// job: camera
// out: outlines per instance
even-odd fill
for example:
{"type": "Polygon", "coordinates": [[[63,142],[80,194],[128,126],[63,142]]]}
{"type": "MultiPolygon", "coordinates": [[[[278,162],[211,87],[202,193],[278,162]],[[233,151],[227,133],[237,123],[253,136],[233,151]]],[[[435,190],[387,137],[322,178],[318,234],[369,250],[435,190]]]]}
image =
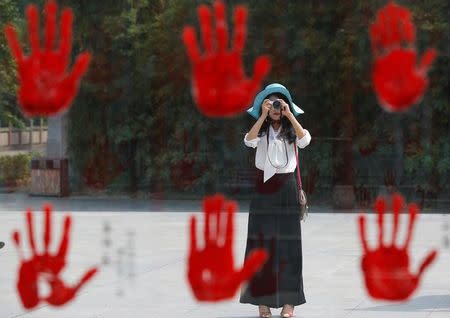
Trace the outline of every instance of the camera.
{"type": "Polygon", "coordinates": [[[277,100],[273,101],[272,105],[274,109],[280,109],[281,107],[281,102],[277,100]]]}

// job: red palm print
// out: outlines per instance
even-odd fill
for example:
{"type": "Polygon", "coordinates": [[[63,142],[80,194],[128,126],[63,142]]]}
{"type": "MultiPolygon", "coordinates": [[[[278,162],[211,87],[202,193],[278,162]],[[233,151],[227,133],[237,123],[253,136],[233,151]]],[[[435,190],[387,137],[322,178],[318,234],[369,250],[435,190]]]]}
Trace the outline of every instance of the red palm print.
{"type": "Polygon", "coordinates": [[[400,112],[408,110],[411,106],[421,101],[428,85],[427,73],[437,54],[434,49],[428,49],[421,59],[420,65],[417,65],[417,54],[415,44],[416,38],[415,31],[415,27],[411,19],[411,14],[409,10],[391,2],[378,12],[376,21],[370,26],[370,36],[372,45],[372,49],[375,59],[372,71],[372,77],[374,88],[380,104],[386,110],[392,112],[400,112]]]}
{"type": "Polygon", "coordinates": [[[247,78],[243,68],[242,55],[246,37],[247,8],[238,5],[234,11],[235,22],[233,44],[231,49],[227,48],[229,37],[226,21],[225,5],[220,1],[215,1],[214,6],[216,25],[213,35],[212,19],[210,9],[205,5],[198,6],[198,11],[205,54],[201,54],[197,40],[195,28],[189,26],[185,26],[182,37],[192,66],[192,92],[194,100],[201,112],[207,117],[227,117],[239,114],[248,107],[259,89],[263,80],[269,72],[271,65],[270,60],[265,56],[258,57],[255,63],[253,78],[247,78]]]}
{"type": "Polygon", "coordinates": [[[34,234],[33,213],[28,209],[26,215],[29,243],[32,255],[31,259],[25,260],[24,258],[21,246],[21,238],[18,231],[13,231],[13,239],[19,252],[21,263],[18,272],[17,289],[24,308],[30,309],[34,308],[42,301],[54,306],[61,306],[72,300],[83,285],[87,283],[97,273],[97,268],[92,268],[83,275],[79,282],[72,286],[66,285],[59,275],[66,265],[66,256],[69,245],[69,235],[71,227],[71,216],[65,216],[62,238],[58,251],[54,254],[50,253],[49,248],[51,242],[52,208],[49,204],[43,206],[44,212],[44,251],[40,254],[36,249],[34,234]],[[43,278],[49,284],[51,291],[47,297],[40,296],[38,285],[38,279],[43,278]]]}
{"type": "Polygon", "coordinates": [[[205,217],[204,232],[204,249],[199,249],[197,245],[196,232],[196,217],[192,216],[190,222],[190,243],[188,261],[188,268],[187,277],[194,295],[199,301],[218,301],[228,299],[233,297],[237,291],[241,283],[248,280],[255,272],[259,270],[268,257],[267,252],[263,249],[255,249],[249,256],[242,269],[235,269],[232,246],[234,234],[234,214],[236,210],[236,203],[232,201],[226,201],[223,195],[217,194],[217,195],[206,197],[203,202],[203,208],[205,217]]]}
{"type": "Polygon", "coordinates": [[[386,209],[386,202],[384,198],[377,198],[375,206],[378,216],[378,223],[379,233],[378,237],[379,245],[376,249],[369,249],[366,238],[365,218],[364,214],[359,216],[359,229],[364,255],[363,255],[361,264],[367,290],[371,297],[382,300],[398,301],[408,299],[417,288],[422,275],[426,269],[435,259],[437,255],[437,250],[431,251],[421,264],[417,274],[411,274],[408,250],[412,235],[413,226],[416,220],[418,209],[417,205],[413,203],[408,205],[409,219],[405,243],[401,246],[396,245],[399,222],[399,214],[404,208],[404,200],[402,196],[395,193],[392,197],[393,223],[392,240],[390,244],[384,244],[384,216],[386,209]]]}
{"type": "Polygon", "coordinates": [[[12,25],[7,25],[4,30],[9,46],[18,65],[18,76],[20,84],[18,92],[18,101],[24,114],[28,116],[48,116],[55,115],[66,110],[71,104],[77,94],[82,76],[86,73],[91,57],[89,53],[83,53],[77,58],[72,71],[68,74],[68,65],[70,58],[72,46],[72,26],[74,17],[71,9],[65,8],[61,15],[61,25],[59,46],[55,49],[57,4],[51,0],[45,4],[45,45],[41,48],[39,29],[39,17],[38,8],[34,5],[27,5],[26,12],[28,27],[28,33],[30,44],[30,54],[25,56],[19,43],[15,29],[12,25]]]}

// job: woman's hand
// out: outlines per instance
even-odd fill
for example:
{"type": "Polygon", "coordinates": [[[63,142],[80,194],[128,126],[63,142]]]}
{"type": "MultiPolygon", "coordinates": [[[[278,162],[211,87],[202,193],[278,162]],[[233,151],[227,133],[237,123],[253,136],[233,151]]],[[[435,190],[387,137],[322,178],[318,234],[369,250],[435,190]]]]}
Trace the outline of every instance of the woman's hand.
{"type": "Polygon", "coordinates": [[[267,117],[270,110],[272,106],[272,104],[270,100],[269,99],[265,99],[263,102],[262,106],[262,110],[261,117],[263,117],[265,119],[267,117]]]}
{"type": "Polygon", "coordinates": [[[282,116],[286,116],[289,120],[293,117],[293,115],[288,104],[283,100],[282,99],[278,99],[279,102],[280,100],[281,106],[281,112],[282,116]]]}

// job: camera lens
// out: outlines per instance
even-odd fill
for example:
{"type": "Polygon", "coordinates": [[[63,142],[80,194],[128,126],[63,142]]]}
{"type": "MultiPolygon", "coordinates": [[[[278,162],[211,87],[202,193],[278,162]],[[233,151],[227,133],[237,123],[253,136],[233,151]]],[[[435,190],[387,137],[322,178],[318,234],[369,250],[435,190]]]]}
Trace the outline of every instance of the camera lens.
{"type": "Polygon", "coordinates": [[[274,104],[272,104],[275,109],[279,109],[281,106],[281,105],[280,101],[277,100],[272,103],[274,104]]]}

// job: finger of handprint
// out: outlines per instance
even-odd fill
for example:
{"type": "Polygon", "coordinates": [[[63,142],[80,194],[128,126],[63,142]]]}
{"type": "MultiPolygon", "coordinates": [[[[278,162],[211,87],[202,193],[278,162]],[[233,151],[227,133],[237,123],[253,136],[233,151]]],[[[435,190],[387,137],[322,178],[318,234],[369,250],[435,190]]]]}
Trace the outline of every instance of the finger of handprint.
{"type": "Polygon", "coordinates": [[[33,255],[36,255],[36,249],[34,235],[33,212],[28,208],[26,212],[26,218],[28,231],[28,235],[30,247],[33,255]]]}
{"type": "Polygon", "coordinates": [[[193,214],[190,219],[190,240],[189,253],[191,254],[196,252],[197,250],[197,242],[196,222],[196,218],[193,214]]]}
{"type": "Polygon", "coordinates": [[[214,236],[215,241],[219,242],[222,238],[225,239],[224,235],[225,227],[224,229],[225,223],[224,225],[225,220],[221,217],[226,217],[227,213],[228,202],[223,195],[219,194],[215,194],[214,207],[214,216],[215,214],[213,225],[212,223],[213,228],[214,236]]]}
{"type": "Polygon", "coordinates": [[[68,248],[70,241],[70,233],[72,221],[71,220],[71,216],[67,214],[64,218],[64,226],[60,244],[57,254],[58,258],[62,259],[60,260],[65,260],[67,254],[68,248]]]}
{"type": "Polygon", "coordinates": [[[403,28],[404,38],[407,44],[411,45],[415,45],[416,37],[415,27],[411,20],[409,11],[408,13],[408,17],[409,15],[408,21],[404,21],[403,28]]]}
{"type": "Polygon", "coordinates": [[[69,59],[71,54],[72,46],[72,33],[74,16],[72,10],[69,8],[64,8],[61,14],[61,22],[60,20],[61,26],[60,38],[59,51],[60,54],[63,58],[63,62],[66,68],[69,63],[69,59]]]}
{"type": "Polygon", "coordinates": [[[222,210],[219,217],[220,223],[220,225],[218,229],[218,239],[226,241],[227,239],[228,241],[228,233],[229,227],[228,229],[230,218],[230,214],[232,214],[232,201],[225,200],[222,210]]]}
{"type": "Polygon", "coordinates": [[[222,225],[221,219],[222,213],[227,211],[225,209],[226,207],[225,200],[223,196],[217,194],[214,201],[213,202],[213,214],[214,216],[212,225],[213,229],[212,232],[214,233],[213,240],[218,241],[220,237],[221,223],[222,225]]]}
{"type": "Polygon", "coordinates": [[[45,204],[43,208],[44,214],[44,253],[47,254],[51,239],[51,225],[52,221],[51,220],[51,216],[52,206],[49,204],[45,204]]]}
{"type": "Polygon", "coordinates": [[[388,32],[387,27],[385,10],[383,9],[379,11],[377,15],[377,22],[379,26],[378,32],[379,38],[379,40],[381,48],[385,47],[387,45],[386,40],[387,42],[387,34],[388,32]]]}
{"type": "Polygon", "coordinates": [[[24,258],[21,243],[21,238],[20,234],[17,230],[15,231],[14,231],[12,236],[14,244],[15,245],[19,255],[19,258],[22,259],[24,258]]]}
{"type": "Polygon", "coordinates": [[[225,10],[225,6],[223,2],[218,0],[214,4],[215,13],[216,17],[216,32],[218,47],[218,51],[221,52],[225,51],[226,48],[228,44],[228,30],[226,20],[225,10]]]}
{"type": "Polygon", "coordinates": [[[50,0],[46,3],[45,8],[45,13],[46,17],[45,26],[45,46],[47,50],[49,50],[53,49],[55,39],[56,23],[56,17],[57,5],[55,1],[51,0],[50,0]]]}
{"type": "Polygon", "coordinates": [[[392,245],[395,245],[398,233],[399,214],[404,208],[404,202],[403,197],[399,194],[397,193],[392,196],[392,202],[393,218],[392,239],[392,245]]]}
{"type": "Polygon", "coordinates": [[[260,84],[268,74],[269,73],[271,68],[271,64],[270,60],[268,56],[259,56],[255,62],[253,71],[252,84],[256,86],[256,88],[259,88],[260,84]]]}
{"type": "Polygon", "coordinates": [[[401,6],[398,10],[399,26],[399,30],[400,40],[405,42],[409,44],[413,44],[414,39],[415,41],[414,36],[412,37],[410,36],[414,34],[414,26],[411,21],[411,15],[408,9],[406,9],[402,7],[401,6]]]}
{"type": "Polygon", "coordinates": [[[200,23],[202,39],[204,47],[206,53],[211,53],[213,50],[212,24],[211,13],[209,8],[205,5],[201,5],[198,9],[198,12],[200,23]]]}
{"type": "Polygon", "coordinates": [[[430,266],[434,261],[437,256],[437,252],[436,250],[432,250],[427,256],[422,262],[422,263],[420,266],[417,276],[418,279],[421,279],[420,278],[428,266],[430,266]]]}
{"type": "Polygon", "coordinates": [[[85,284],[90,280],[92,279],[94,275],[98,272],[98,269],[96,268],[92,268],[88,271],[84,274],[84,275],[79,281],[73,288],[73,289],[75,293],[85,284]]]}
{"type": "Polygon", "coordinates": [[[28,33],[30,44],[32,54],[33,52],[37,52],[40,50],[39,29],[39,19],[38,10],[36,6],[34,5],[28,5],[26,9],[26,13],[28,25],[28,33]]]}
{"type": "Polygon", "coordinates": [[[78,56],[76,60],[72,71],[68,79],[73,83],[78,82],[81,78],[86,72],[90,63],[91,59],[91,54],[87,52],[84,52],[78,56]]]}
{"type": "Polygon", "coordinates": [[[211,240],[210,230],[210,226],[211,202],[211,197],[206,197],[203,201],[204,221],[204,240],[205,246],[209,245],[211,240]]]}
{"type": "Polygon", "coordinates": [[[395,45],[396,27],[397,29],[396,12],[395,7],[392,5],[388,5],[388,7],[386,11],[385,20],[386,26],[385,31],[386,29],[386,45],[389,46],[395,45]]]}
{"type": "Polygon", "coordinates": [[[247,29],[246,27],[247,21],[247,9],[243,6],[240,5],[235,8],[234,13],[234,28],[233,45],[233,49],[238,51],[242,51],[245,45],[247,29]]]}
{"type": "Polygon", "coordinates": [[[187,26],[188,27],[184,27],[182,37],[187,53],[190,59],[193,64],[197,63],[200,59],[201,56],[199,47],[196,34],[195,35],[195,30],[193,27],[187,26]]]}
{"type": "Polygon", "coordinates": [[[416,219],[418,211],[419,210],[417,205],[413,203],[412,203],[408,205],[409,217],[409,219],[407,233],[404,245],[404,249],[408,249],[412,237],[412,233],[413,229],[416,219]]]}
{"type": "Polygon", "coordinates": [[[437,51],[434,49],[428,49],[422,57],[421,59],[420,68],[419,68],[421,72],[426,73],[428,72],[432,64],[437,56],[437,51]]]}
{"type": "Polygon", "coordinates": [[[234,233],[234,215],[236,210],[236,206],[235,202],[228,202],[227,207],[227,215],[225,239],[225,245],[230,247],[233,241],[234,233]]]}
{"type": "Polygon", "coordinates": [[[359,234],[361,242],[363,249],[363,253],[365,254],[367,253],[369,249],[368,248],[366,230],[366,219],[364,215],[360,215],[358,218],[359,230],[359,234]]]}
{"type": "Polygon", "coordinates": [[[384,199],[385,198],[378,197],[375,202],[375,209],[377,212],[377,221],[379,233],[378,239],[379,241],[379,245],[382,246],[384,245],[384,216],[386,208],[386,203],[384,199]]]}
{"type": "Polygon", "coordinates": [[[11,25],[6,25],[4,30],[7,41],[10,48],[12,52],[14,58],[16,59],[17,63],[21,63],[23,60],[23,52],[20,44],[18,40],[17,34],[14,27],[11,25]]]}
{"type": "Polygon", "coordinates": [[[392,43],[390,44],[396,45],[400,45],[401,43],[402,18],[402,12],[400,6],[393,4],[390,14],[389,13],[391,23],[390,28],[391,26],[391,37],[392,43]]]}
{"type": "Polygon", "coordinates": [[[239,279],[242,283],[242,281],[247,281],[250,277],[254,275],[254,273],[260,270],[260,269],[268,259],[268,254],[266,250],[264,249],[254,249],[249,255],[243,266],[243,267],[239,272],[239,279]]]}
{"type": "Polygon", "coordinates": [[[379,22],[382,27],[383,32],[382,33],[382,42],[383,48],[390,47],[393,43],[393,30],[395,26],[393,19],[393,9],[391,5],[392,4],[388,4],[385,9],[380,14],[379,18],[379,22]]]}
{"type": "Polygon", "coordinates": [[[399,6],[392,2],[387,5],[386,13],[386,17],[387,45],[391,46],[392,45],[397,45],[400,38],[398,31],[399,24],[398,15],[398,7],[399,6]]]}

